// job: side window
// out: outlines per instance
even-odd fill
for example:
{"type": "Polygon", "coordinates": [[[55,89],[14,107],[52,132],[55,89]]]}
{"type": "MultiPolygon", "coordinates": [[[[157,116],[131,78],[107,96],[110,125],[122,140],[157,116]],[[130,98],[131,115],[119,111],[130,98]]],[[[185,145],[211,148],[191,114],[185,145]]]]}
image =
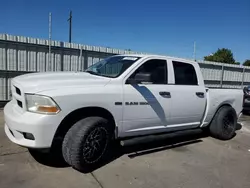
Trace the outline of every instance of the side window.
{"type": "Polygon", "coordinates": [[[178,85],[198,85],[197,76],[194,68],[193,65],[186,63],[179,62],[175,61],[173,61],[173,64],[175,76],[175,84],[178,85]]]}
{"type": "Polygon", "coordinates": [[[151,81],[149,81],[153,84],[167,84],[167,77],[168,79],[167,72],[167,64],[166,60],[154,59],[144,62],[130,77],[130,78],[134,78],[136,74],[141,73],[149,73],[150,75],[151,81]]]}

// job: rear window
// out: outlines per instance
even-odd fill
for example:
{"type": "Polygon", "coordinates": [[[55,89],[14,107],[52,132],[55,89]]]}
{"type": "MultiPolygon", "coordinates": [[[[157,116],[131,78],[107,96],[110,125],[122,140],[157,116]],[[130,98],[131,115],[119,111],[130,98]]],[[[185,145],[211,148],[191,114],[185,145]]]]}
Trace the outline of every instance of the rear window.
{"type": "Polygon", "coordinates": [[[173,61],[173,64],[175,76],[175,84],[178,85],[198,85],[197,76],[194,68],[193,65],[186,63],[175,61],[173,61]]]}

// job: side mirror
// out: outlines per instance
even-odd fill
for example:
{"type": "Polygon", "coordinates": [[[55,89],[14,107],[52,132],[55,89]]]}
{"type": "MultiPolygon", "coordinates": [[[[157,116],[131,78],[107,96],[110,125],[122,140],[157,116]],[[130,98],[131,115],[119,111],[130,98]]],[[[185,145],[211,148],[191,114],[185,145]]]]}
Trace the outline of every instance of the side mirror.
{"type": "Polygon", "coordinates": [[[145,82],[151,82],[151,74],[149,73],[137,73],[134,78],[129,78],[126,83],[131,84],[139,84],[145,82]]]}

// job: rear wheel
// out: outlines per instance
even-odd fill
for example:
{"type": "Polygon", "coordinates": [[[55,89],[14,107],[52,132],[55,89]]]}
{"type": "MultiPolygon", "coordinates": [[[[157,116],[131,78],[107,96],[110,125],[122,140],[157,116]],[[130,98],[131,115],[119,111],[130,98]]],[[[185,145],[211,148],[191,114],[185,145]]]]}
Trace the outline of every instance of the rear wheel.
{"type": "Polygon", "coordinates": [[[64,139],[62,148],[63,154],[65,161],[69,164],[74,168],[80,171],[84,171],[94,167],[99,162],[103,159],[105,155],[111,139],[113,130],[112,131],[112,126],[109,125],[107,120],[103,118],[99,117],[89,117],[79,121],[70,128],[66,135],[64,139]]]}
{"type": "Polygon", "coordinates": [[[237,121],[237,116],[235,111],[232,107],[228,106],[222,106],[217,112],[211,123],[209,128],[211,136],[221,140],[228,140],[232,138],[235,134],[237,121]]]}

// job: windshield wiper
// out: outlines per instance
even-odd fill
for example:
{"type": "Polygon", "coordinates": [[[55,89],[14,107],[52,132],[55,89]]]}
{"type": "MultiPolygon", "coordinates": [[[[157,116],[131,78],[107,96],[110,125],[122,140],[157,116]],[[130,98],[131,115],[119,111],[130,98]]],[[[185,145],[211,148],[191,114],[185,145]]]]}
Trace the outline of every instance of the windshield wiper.
{"type": "Polygon", "coordinates": [[[87,71],[83,71],[94,75],[96,75],[110,78],[115,78],[112,76],[101,74],[98,73],[90,70],[85,70],[87,71]]]}
{"type": "Polygon", "coordinates": [[[99,75],[99,76],[101,75],[95,72],[90,70],[85,70],[87,71],[83,71],[94,75],[99,75]]]}

